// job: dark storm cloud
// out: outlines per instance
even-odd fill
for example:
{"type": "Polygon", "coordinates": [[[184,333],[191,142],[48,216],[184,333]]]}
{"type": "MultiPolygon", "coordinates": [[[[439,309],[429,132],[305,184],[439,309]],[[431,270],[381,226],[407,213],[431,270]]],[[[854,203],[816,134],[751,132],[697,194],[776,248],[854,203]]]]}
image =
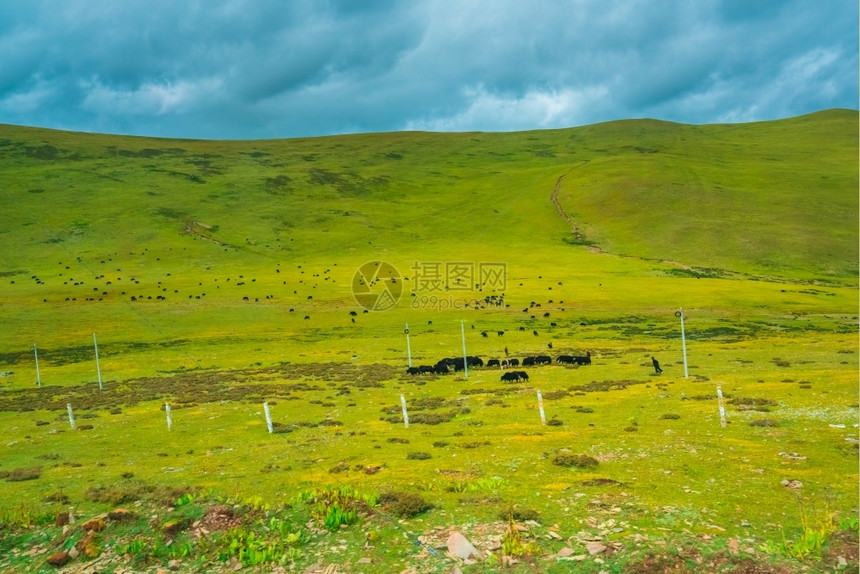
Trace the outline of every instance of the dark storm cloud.
{"type": "Polygon", "coordinates": [[[796,115],[831,107],[858,107],[857,2],[701,0],[650,1],[442,2],[201,1],[197,2],[77,0],[5,3],[0,9],[0,122],[115,133],[214,138],[278,137],[410,129],[449,130],[515,130],[579,125],[620,118],[650,117],[692,123],[760,120],[796,115]]]}

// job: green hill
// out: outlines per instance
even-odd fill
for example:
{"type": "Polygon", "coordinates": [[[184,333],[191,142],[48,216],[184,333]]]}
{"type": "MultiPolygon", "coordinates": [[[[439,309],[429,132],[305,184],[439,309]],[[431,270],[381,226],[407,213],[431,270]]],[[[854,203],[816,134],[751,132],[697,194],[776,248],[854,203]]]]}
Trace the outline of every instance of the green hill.
{"type": "Polygon", "coordinates": [[[609,252],[656,259],[670,259],[692,265],[738,270],[765,269],[776,275],[814,274],[844,276],[857,274],[858,171],[856,166],[858,130],[856,111],[833,110],[788,120],[738,125],[691,126],[658,122],[628,121],[582,129],[578,147],[589,162],[572,170],[564,181],[561,202],[580,224],[588,238],[609,252]]]}
{"type": "Polygon", "coordinates": [[[528,245],[539,247],[572,239],[549,199],[557,178],[565,176],[557,199],[588,242],[608,253],[678,262],[684,265],[792,276],[853,276],[857,274],[858,158],[857,112],[835,110],[798,118],[754,124],[691,126],[644,120],[623,121],[571,129],[503,134],[447,134],[401,133],[247,142],[165,140],[71,133],[7,126],[0,128],[0,173],[4,182],[5,243],[3,266],[6,272],[49,255],[51,241],[75,252],[156,246],[182,233],[196,233],[239,250],[255,245],[258,254],[303,256],[341,249],[392,248],[417,241],[423,247],[444,246],[452,237],[483,249],[501,249],[509,244],[511,235],[528,236],[528,245]]]}
{"type": "MultiPolygon", "coordinates": [[[[520,311],[536,301],[570,324],[585,323],[583,316],[664,313],[679,306],[709,309],[719,317],[739,313],[849,313],[856,308],[858,229],[857,112],[834,110],[803,117],[755,124],[690,126],[634,119],[572,129],[510,133],[396,133],[262,141],[188,141],[74,133],[10,126],[0,126],[0,203],[5,218],[0,233],[0,314],[6,327],[0,341],[11,353],[7,366],[27,356],[29,344],[75,350],[96,331],[116,349],[151,349],[125,376],[155,367],[158,361],[221,365],[247,361],[248,346],[302,340],[325,358],[347,354],[387,361],[403,352],[380,342],[398,334],[403,321],[432,321],[438,296],[479,298],[504,292],[507,306],[483,318],[490,330],[520,329],[569,336],[573,331],[557,332],[520,311]],[[358,308],[350,290],[354,271],[366,261],[389,260],[404,278],[404,299],[397,310],[350,324],[345,311],[358,308]],[[482,263],[504,263],[507,283],[483,292],[477,277],[438,294],[419,292],[416,262],[467,262],[476,274],[482,263]],[[784,287],[786,282],[847,287],[829,298],[784,287]],[[718,282],[689,283],[694,276],[718,282]]],[[[68,369],[77,362],[54,357],[68,369]]],[[[445,317],[463,319],[462,309],[445,317]]]]}
{"type": "Polygon", "coordinates": [[[755,124],[691,126],[636,119],[570,129],[513,133],[393,133],[266,141],[160,140],[0,126],[0,424],[5,434],[0,449],[0,571],[44,570],[55,552],[102,569],[268,572],[283,566],[296,571],[450,572],[455,565],[442,552],[452,526],[489,554],[463,572],[568,572],[574,559],[584,572],[717,571],[828,571],[857,567],[857,441],[858,125],[857,111],[833,110],[796,118],[755,124]],[[398,304],[383,311],[365,309],[353,292],[368,291],[379,259],[393,266],[385,283],[398,304]],[[406,368],[465,353],[488,361],[466,373],[407,375],[406,368]],[[520,358],[530,378],[508,384],[488,359],[520,358]],[[330,523],[319,504],[326,495],[358,508],[348,521],[330,523]],[[100,533],[81,530],[93,516],[110,518],[100,533]],[[548,355],[551,364],[525,366],[535,355],[548,355]],[[73,507],[77,526],[59,520],[73,507]],[[678,308],[687,322],[682,345],[678,308]],[[571,362],[588,351],[592,363],[571,362]]]}

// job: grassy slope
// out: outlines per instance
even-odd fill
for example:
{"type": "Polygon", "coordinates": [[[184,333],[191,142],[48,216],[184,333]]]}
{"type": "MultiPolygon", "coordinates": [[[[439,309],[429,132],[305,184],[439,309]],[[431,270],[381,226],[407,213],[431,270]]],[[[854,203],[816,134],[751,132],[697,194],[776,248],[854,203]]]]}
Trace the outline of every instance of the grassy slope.
{"type": "MultiPolygon", "coordinates": [[[[189,370],[216,371],[212,383],[242,381],[231,369],[292,363],[387,363],[400,369],[404,361],[403,323],[409,322],[416,363],[460,353],[459,320],[465,318],[470,351],[483,357],[542,352],[553,341],[553,353],[595,351],[595,369],[545,368],[532,375],[535,388],[557,390],[596,381],[638,381],[627,390],[567,396],[546,405],[565,425],[537,435],[532,389],[507,395],[504,406],[486,405],[489,395],[467,400],[474,413],[434,427],[414,425],[408,446],[385,442],[403,434],[402,427],[378,420],[381,406],[396,405],[398,396],[457,398],[462,382],[446,379],[421,386],[397,376],[382,386],[336,397],[325,380],[294,403],[276,393],[275,419],[317,421],[330,416],[367,435],[361,443],[336,428],[260,438],[259,390],[248,403],[208,404],[176,411],[177,430],[149,442],[164,426],[155,400],[111,414],[96,408],[96,435],[41,432],[64,429],[61,410],[1,414],[9,439],[2,453],[3,469],[46,463],[39,456],[58,452],[83,467],[51,466],[40,481],[8,484],[26,499],[37,500],[61,486],[79,505],[89,485],[113,482],[132,465],[137,479],[168,484],[204,484],[243,496],[264,492],[288,501],[295,487],[334,480],[380,490],[390,486],[421,488],[448,513],[432,521],[490,519],[502,504],[518,502],[540,509],[548,523],[567,520],[564,503],[587,515],[580,472],[561,472],[546,459],[562,447],[601,456],[600,475],[629,485],[632,523],[683,529],[676,507],[702,530],[711,522],[740,535],[739,520],[751,520],[755,537],[777,539],[781,525],[797,525],[799,511],[790,492],[772,487],[787,474],[778,451],[805,450],[812,462],[789,464],[814,501],[828,495],[843,514],[856,506],[856,451],[846,450],[841,432],[826,425],[856,420],[857,113],[835,111],[777,122],[736,126],[681,126],[649,121],[619,122],[575,129],[507,134],[385,134],[261,142],[205,142],[100,136],[6,127],[0,133],[0,199],[5,217],[0,255],[0,370],[15,371],[3,384],[9,392],[33,388],[32,343],[39,343],[43,381],[80,392],[77,402],[96,392],[90,340],[97,330],[109,395],[119,400],[145,376],[174,375],[178,390],[160,394],[165,401],[180,394],[189,370]],[[378,257],[393,262],[405,276],[415,260],[507,263],[506,309],[483,311],[416,310],[403,303],[389,312],[349,317],[351,275],[361,263],[378,257]],[[725,431],[700,432],[711,405],[682,398],[713,392],[714,380],[735,395],[778,398],[781,428],[749,430],[750,412],[729,410],[736,423],[725,431]],[[510,478],[494,504],[461,503],[435,471],[440,468],[510,478]],[[695,381],[682,379],[674,309],[685,307],[695,381]],[[561,204],[601,252],[573,243],[570,228],[553,207],[551,192],[562,175],[561,204]],[[674,389],[654,389],[647,367],[651,353],[661,357],[674,389]],[[327,473],[340,459],[352,464],[389,464],[379,475],[327,473]],[[827,188],[832,205],[816,211],[800,200],[806,190],[827,188]],[[724,269],[723,278],[683,276],[680,265],[724,269]],[[261,473],[262,462],[274,451],[293,471],[261,473]],[[404,462],[410,450],[434,452],[433,460],[404,462]],[[476,450],[458,450],[473,435],[491,443],[476,450]],[[670,431],[683,437],[683,452],[662,441],[670,431]],[[594,427],[588,426],[576,406],[595,409],[594,427]],[[535,481],[562,504],[535,497],[535,481]],[[505,330],[505,337],[480,337],[480,330],[505,330]],[[216,447],[246,443],[249,448],[223,452],[216,447]],[[658,419],[667,411],[682,414],[678,422],[658,419]],[[716,501],[710,493],[715,483],[724,490],[716,501]],[[622,432],[636,418],[640,432],[622,432]],[[441,439],[452,445],[440,451],[431,445],[441,439]],[[36,420],[54,422],[33,432],[36,420]],[[654,217],[670,211],[685,217],[654,217]],[[630,456],[640,461],[631,475],[630,456]]],[[[496,373],[475,371],[466,387],[500,389],[496,373]]],[[[622,504],[615,494],[584,492],[622,504]]],[[[345,373],[330,385],[352,384],[345,373]]],[[[271,380],[292,381],[287,371],[271,380]]]]}

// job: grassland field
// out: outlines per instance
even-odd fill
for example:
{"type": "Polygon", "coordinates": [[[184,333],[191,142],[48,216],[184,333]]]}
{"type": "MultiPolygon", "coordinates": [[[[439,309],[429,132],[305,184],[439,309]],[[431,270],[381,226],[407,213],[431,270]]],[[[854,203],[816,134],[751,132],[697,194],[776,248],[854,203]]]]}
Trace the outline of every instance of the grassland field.
{"type": "MultiPolygon", "coordinates": [[[[633,119],[571,129],[497,134],[396,133],[242,142],[151,139],[0,126],[0,419],[4,571],[54,571],[45,554],[80,541],[44,521],[71,508],[84,518],[132,502],[153,515],[135,528],[107,527],[95,564],[153,572],[175,558],[190,572],[233,568],[187,530],[169,548],[157,535],[182,492],[234,504],[254,520],[283,520],[306,534],[279,568],[301,571],[375,572],[600,571],[828,572],[856,568],[858,493],[858,112],[831,110],[797,118],[750,124],[692,126],[633,119]],[[364,510],[361,522],[332,533],[309,525],[311,511],[296,496],[324,486],[421,495],[433,507],[403,518],[383,504],[364,510]],[[592,353],[592,365],[528,367],[528,383],[504,384],[497,368],[444,375],[407,376],[407,323],[413,364],[469,354],[489,358],[592,353]],[[400,301],[389,310],[365,312],[354,296],[356,270],[371,261],[388,261],[399,273],[400,301]],[[455,526],[486,554],[475,565],[445,557],[443,535],[455,526]],[[532,549],[518,555],[502,544],[515,513],[532,549]],[[426,289],[427,270],[448,268],[475,273],[460,283],[443,273],[439,290],[426,289]],[[832,544],[797,553],[814,524],[823,524],[832,544]],[[689,377],[685,377],[678,310],[684,313],[689,377]],[[480,276],[481,264],[503,266],[503,281],[480,276]],[[592,457],[593,466],[565,466],[565,454],[592,457]],[[720,426],[716,387],[724,393],[728,425],[720,426]],[[267,402],[279,433],[268,433],[262,403],[267,402]],[[401,394],[409,408],[410,426],[402,421],[401,394]],[[95,333],[103,388],[96,382],[95,333]],[[665,372],[655,375],[650,357],[658,357],[665,372]],[[171,404],[172,429],[167,428],[164,403],[171,404]],[[586,545],[599,541],[605,549],[592,555],[586,545]],[[76,429],[71,428],[66,405],[74,407],[76,429]],[[537,390],[549,424],[541,424],[537,390]],[[577,559],[557,555],[568,547],[577,559]]],[[[80,557],[67,570],[87,567],[80,557]]]]}

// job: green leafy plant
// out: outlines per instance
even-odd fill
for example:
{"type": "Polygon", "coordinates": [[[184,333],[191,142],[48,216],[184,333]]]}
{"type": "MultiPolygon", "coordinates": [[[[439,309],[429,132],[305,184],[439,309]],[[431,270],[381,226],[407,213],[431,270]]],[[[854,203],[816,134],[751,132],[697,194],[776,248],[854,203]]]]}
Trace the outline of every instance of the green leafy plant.
{"type": "Polygon", "coordinates": [[[358,519],[358,512],[376,504],[378,498],[374,495],[362,495],[358,491],[347,486],[333,488],[319,489],[304,492],[300,496],[300,500],[311,505],[311,514],[314,519],[319,521],[326,529],[334,531],[344,525],[354,524],[358,519]]]}
{"type": "Polygon", "coordinates": [[[848,518],[844,518],[839,521],[839,530],[844,530],[857,532],[860,526],[860,522],[857,516],[853,516],[848,518]]]}
{"type": "Polygon", "coordinates": [[[146,548],[146,543],[141,539],[136,539],[131,542],[115,546],[114,551],[117,555],[123,555],[127,554],[135,556],[139,556],[146,548]]]}
{"type": "Polygon", "coordinates": [[[193,503],[197,498],[196,494],[190,493],[186,493],[179,497],[176,502],[176,506],[179,507],[189,504],[193,503]]]}
{"type": "Polygon", "coordinates": [[[523,543],[520,532],[517,528],[513,518],[510,518],[508,529],[502,539],[501,544],[501,548],[502,556],[515,557],[513,558],[529,555],[533,555],[538,549],[534,543],[529,542],[523,543]]]}
{"type": "Polygon", "coordinates": [[[805,509],[801,506],[801,529],[800,534],[795,540],[788,540],[784,531],[782,542],[774,546],[772,545],[764,549],[771,552],[775,549],[788,556],[799,559],[803,559],[815,556],[820,556],[822,551],[826,546],[832,534],[838,530],[831,511],[828,504],[821,512],[815,512],[811,515],[807,513],[805,509]]]}

